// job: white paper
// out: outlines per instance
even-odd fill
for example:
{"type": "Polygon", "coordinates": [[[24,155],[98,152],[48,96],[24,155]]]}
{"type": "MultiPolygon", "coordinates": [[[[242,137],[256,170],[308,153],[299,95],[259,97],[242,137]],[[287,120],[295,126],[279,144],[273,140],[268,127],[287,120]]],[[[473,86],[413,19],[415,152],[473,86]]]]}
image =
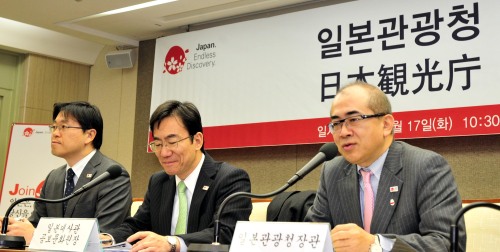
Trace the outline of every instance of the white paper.
{"type": "Polygon", "coordinates": [[[99,231],[97,219],[93,218],[52,218],[42,217],[35,231],[31,242],[29,248],[31,250],[56,251],[102,251],[99,236],[99,231]]]}
{"type": "Polygon", "coordinates": [[[329,223],[286,222],[260,222],[238,221],[236,227],[231,244],[230,251],[239,252],[255,252],[259,251],[263,252],[267,251],[269,252],[278,251],[301,252],[306,251],[311,252],[315,251],[320,252],[333,251],[330,233],[330,227],[329,223]]]}
{"type": "Polygon", "coordinates": [[[109,252],[117,252],[130,251],[130,250],[132,246],[130,243],[126,242],[121,242],[123,243],[120,243],[113,245],[104,248],[104,251],[109,252]]]}

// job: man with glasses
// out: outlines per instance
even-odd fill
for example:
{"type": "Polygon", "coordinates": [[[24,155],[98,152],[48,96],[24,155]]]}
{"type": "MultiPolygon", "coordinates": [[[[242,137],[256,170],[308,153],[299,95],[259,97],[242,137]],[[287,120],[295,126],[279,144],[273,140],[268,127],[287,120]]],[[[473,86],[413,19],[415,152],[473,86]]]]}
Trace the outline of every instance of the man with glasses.
{"type": "MultiPolygon", "coordinates": [[[[147,250],[152,251],[186,251],[190,243],[212,243],[214,236],[214,215],[225,198],[235,192],[251,192],[250,180],[247,172],[223,162],[214,161],[204,149],[204,139],[201,118],[197,108],[191,103],[170,100],[160,105],[152,114],[150,120],[150,127],[154,140],[150,145],[164,170],[152,175],[142,204],[135,215],[127,220],[119,227],[110,231],[101,237],[110,236],[116,242],[126,241],[134,244],[131,251],[147,250]]],[[[228,202],[220,216],[220,243],[230,244],[237,220],[248,220],[252,207],[250,198],[239,198],[228,202]]]]}
{"type": "MultiPolygon", "coordinates": [[[[375,86],[360,81],[345,86],[338,91],[332,104],[330,114],[331,120],[330,131],[342,156],[325,163],[321,176],[316,198],[306,216],[304,221],[321,222],[329,222],[332,228],[330,235],[336,252],[341,251],[446,251],[450,249],[449,232],[453,217],[461,208],[461,199],[450,167],[444,158],[439,154],[398,141],[394,141],[394,119],[389,101],[386,95],[375,86]]],[[[460,251],[465,250],[465,235],[460,239],[460,251]]],[[[464,221],[459,224],[460,234],[464,234],[464,221]]]]}
{"type": "MultiPolygon", "coordinates": [[[[67,164],[51,171],[46,178],[40,194],[40,198],[51,199],[60,199],[78,189],[103,173],[110,167],[118,164],[122,169],[121,175],[115,179],[106,181],[63,203],[53,203],[35,202],[33,214],[27,219],[19,221],[9,218],[8,235],[24,236],[27,244],[31,241],[34,230],[41,217],[90,218],[97,218],[100,229],[104,232],[121,224],[130,213],[132,199],[131,192],[130,178],[128,172],[118,163],[102,154],[99,150],[102,144],[103,136],[103,120],[97,107],[86,102],[71,102],[67,103],[55,103],[53,111],[53,123],[49,128],[51,132],[51,151],[53,155],[65,159],[67,164]]],[[[37,169],[35,164],[33,169],[37,169]]]]}

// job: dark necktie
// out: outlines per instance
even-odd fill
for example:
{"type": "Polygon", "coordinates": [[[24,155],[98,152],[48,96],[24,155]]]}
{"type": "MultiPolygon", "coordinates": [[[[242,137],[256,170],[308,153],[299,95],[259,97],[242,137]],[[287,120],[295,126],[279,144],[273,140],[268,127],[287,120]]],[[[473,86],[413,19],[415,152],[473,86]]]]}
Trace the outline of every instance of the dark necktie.
{"type": "MultiPolygon", "coordinates": [[[[69,196],[73,191],[74,189],[74,178],[75,174],[72,169],[71,167],[67,172],[66,183],[65,191],[64,196],[65,197],[69,196]]],[[[63,204],[63,216],[66,210],[68,201],[64,201],[63,204]]]]}

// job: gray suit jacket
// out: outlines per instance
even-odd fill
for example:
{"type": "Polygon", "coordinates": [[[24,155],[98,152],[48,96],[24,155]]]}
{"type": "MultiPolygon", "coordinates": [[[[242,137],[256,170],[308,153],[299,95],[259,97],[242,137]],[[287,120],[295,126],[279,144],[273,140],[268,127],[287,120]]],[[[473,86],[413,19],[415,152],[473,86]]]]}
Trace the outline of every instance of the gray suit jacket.
{"type": "MultiPolygon", "coordinates": [[[[377,193],[373,217],[370,229],[373,234],[379,234],[396,240],[392,251],[446,251],[450,249],[449,234],[453,218],[461,208],[461,200],[450,167],[442,156],[431,151],[412,146],[406,143],[395,141],[390,147],[382,171],[377,193]],[[397,186],[398,190],[389,191],[397,186]]],[[[332,228],[339,224],[354,223],[363,228],[360,206],[359,181],[356,166],[348,162],[342,157],[338,157],[325,163],[321,176],[319,189],[313,205],[306,216],[304,221],[323,222],[329,222],[332,228]]],[[[459,226],[461,235],[459,249],[465,251],[465,226],[463,220],[459,226]]]]}
{"type": "MultiPolygon", "coordinates": [[[[246,171],[237,168],[223,162],[216,162],[205,152],[205,159],[198,178],[191,202],[188,218],[187,234],[179,235],[187,244],[194,243],[212,243],[214,235],[214,215],[225,198],[235,192],[250,192],[251,188],[249,176],[246,171]]],[[[139,231],[151,231],[161,235],[170,235],[174,199],[176,192],[176,182],[174,176],[170,176],[163,171],[159,171],[151,176],[143,203],[134,216],[129,218],[119,227],[108,232],[113,236],[116,242],[122,242],[129,236],[139,231]]],[[[233,199],[227,203],[220,217],[220,243],[230,244],[237,220],[248,220],[252,208],[251,199],[241,197],[233,199]]]]}
{"type": "MultiPolygon", "coordinates": [[[[128,173],[121,165],[107,157],[97,150],[93,157],[88,162],[81,174],[75,186],[76,190],[100,175],[106,171],[110,166],[117,164],[122,167],[122,174],[118,177],[112,180],[107,180],[83,193],[70,199],[64,217],[62,203],[51,203],[35,202],[33,212],[29,219],[32,224],[36,227],[41,217],[95,218],[97,218],[101,233],[105,232],[111,228],[115,227],[122,223],[126,217],[130,215],[131,204],[132,200],[130,178],[128,173]]],[[[58,199],[63,198],[66,172],[65,165],[51,171],[46,178],[40,194],[40,198],[51,199],[58,199]]]]}

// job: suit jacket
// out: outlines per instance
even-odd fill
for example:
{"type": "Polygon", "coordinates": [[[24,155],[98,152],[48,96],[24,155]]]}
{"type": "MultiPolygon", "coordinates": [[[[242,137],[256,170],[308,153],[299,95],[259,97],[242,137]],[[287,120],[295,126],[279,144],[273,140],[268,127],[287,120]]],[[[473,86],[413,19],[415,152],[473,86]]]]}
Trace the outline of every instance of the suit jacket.
{"type": "MultiPolygon", "coordinates": [[[[461,208],[461,200],[450,167],[442,156],[431,151],[412,146],[403,142],[393,142],[390,147],[381,173],[372,221],[370,229],[373,234],[379,234],[396,240],[392,251],[446,251],[450,250],[449,233],[453,218],[461,208]]],[[[324,165],[316,198],[305,219],[306,221],[323,222],[329,222],[332,228],[339,224],[354,223],[363,228],[360,206],[359,182],[356,165],[349,163],[342,157],[337,157],[324,165]]],[[[459,227],[461,236],[459,247],[461,251],[465,250],[465,225],[462,218],[459,227]]]]}
{"type": "Polygon", "coordinates": [[[314,201],[316,191],[309,190],[305,191],[297,191],[285,192],[281,193],[275,197],[273,199],[268,206],[267,211],[266,220],[269,221],[302,222],[308,210],[314,201]]]}
{"type": "MultiPolygon", "coordinates": [[[[89,218],[97,218],[101,232],[105,232],[111,228],[115,227],[122,223],[130,213],[132,199],[130,179],[128,172],[122,167],[122,172],[120,176],[112,180],[107,180],[81,194],[74,197],[69,200],[64,217],[62,203],[51,203],[35,202],[33,212],[29,219],[32,224],[36,227],[41,217],[89,218]]],[[[100,175],[105,172],[111,165],[121,165],[107,157],[97,150],[93,157],[91,158],[83,170],[75,186],[76,190],[100,175]]],[[[58,199],[63,198],[66,172],[65,165],[51,171],[46,178],[40,194],[40,198],[51,199],[58,199]]]]}
{"type": "MultiPolygon", "coordinates": [[[[189,243],[213,243],[214,231],[214,216],[219,206],[226,197],[236,192],[250,192],[251,188],[249,176],[244,170],[232,166],[226,163],[214,161],[206,152],[204,159],[192,198],[188,217],[187,234],[179,235],[189,247],[189,243]]],[[[161,235],[170,235],[174,199],[176,192],[176,185],[175,176],[170,176],[163,171],[159,171],[151,176],[144,201],[134,216],[129,218],[119,227],[108,232],[113,236],[116,242],[122,242],[129,236],[139,231],[151,231],[161,235]]],[[[239,197],[227,202],[220,216],[220,242],[224,244],[230,244],[237,220],[248,221],[252,207],[250,199],[239,197]]]]}

